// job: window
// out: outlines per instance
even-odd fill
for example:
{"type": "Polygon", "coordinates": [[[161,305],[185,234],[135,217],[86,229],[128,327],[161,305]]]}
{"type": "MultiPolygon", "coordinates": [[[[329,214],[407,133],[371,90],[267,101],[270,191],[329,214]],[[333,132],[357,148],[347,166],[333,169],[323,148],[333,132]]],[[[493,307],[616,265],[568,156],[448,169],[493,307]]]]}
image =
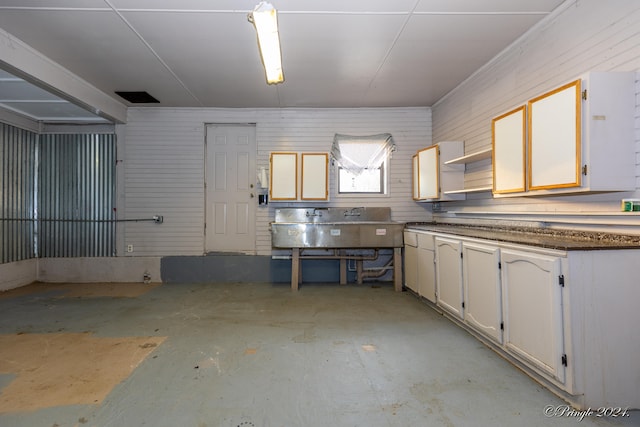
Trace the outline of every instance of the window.
{"type": "Polygon", "coordinates": [[[342,167],[338,167],[338,194],[359,193],[386,194],[385,187],[386,180],[384,163],[379,168],[367,169],[363,170],[360,174],[356,174],[342,167]]]}
{"type": "Polygon", "coordinates": [[[338,194],[386,194],[387,184],[388,159],[396,147],[391,134],[384,134],[369,136],[349,136],[336,134],[331,151],[332,157],[337,165],[338,175],[338,194]]]}

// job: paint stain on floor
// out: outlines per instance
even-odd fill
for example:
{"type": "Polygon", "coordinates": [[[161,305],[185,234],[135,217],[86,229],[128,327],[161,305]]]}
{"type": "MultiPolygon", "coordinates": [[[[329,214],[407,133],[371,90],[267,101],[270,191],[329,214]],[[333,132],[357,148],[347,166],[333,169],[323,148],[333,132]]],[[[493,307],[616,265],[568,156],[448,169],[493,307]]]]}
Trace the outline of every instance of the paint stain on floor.
{"type": "Polygon", "coordinates": [[[16,377],[0,391],[0,413],[9,412],[29,411],[55,406],[81,404],[100,404],[113,388],[128,377],[142,361],[164,341],[167,337],[96,337],[89,333],[52,333],[50,334],[24,334],[0,335],[0,374],[12,374],[16,377]]]}

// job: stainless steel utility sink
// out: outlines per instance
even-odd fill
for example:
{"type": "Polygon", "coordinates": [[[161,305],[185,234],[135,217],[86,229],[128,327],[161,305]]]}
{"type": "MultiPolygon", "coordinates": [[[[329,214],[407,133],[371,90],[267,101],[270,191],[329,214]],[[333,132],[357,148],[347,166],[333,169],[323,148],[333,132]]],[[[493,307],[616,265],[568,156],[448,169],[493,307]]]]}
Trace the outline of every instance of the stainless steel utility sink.
{"type": "Polygon", "coordinates": [[[291,249],[292,275],[291,284],[292,290],[297,291],[301,278],[300,271],[302,258],[311,259],[340,259],[340,283],[345,285],[347,276],[346,259],[355,259],[358,273],[358,283],[362,283],[365,256],[345,254],[347,249],[375,249],[376,257],[380,248],[393,248],[392,266],[394,275],[394,287],[397,292],[402,290],[402,254],[404,224],[392,221],[390,208],[370,208],[361,207],[357,208],[286,208],[276,209],[275,221],[271,223],[272,247],[291,249]],[[334,254],[305,256],[301,254],[306,248],[333,249],[334,254]]]}
{"type": "Polygon", "coordinates": [[[403,235],[404,223],[390,221],[390,208],[284,208],[276,210],[276,220],[271,223],[272,246],[276,248],[390,248],[403,246],[403,235]]]}

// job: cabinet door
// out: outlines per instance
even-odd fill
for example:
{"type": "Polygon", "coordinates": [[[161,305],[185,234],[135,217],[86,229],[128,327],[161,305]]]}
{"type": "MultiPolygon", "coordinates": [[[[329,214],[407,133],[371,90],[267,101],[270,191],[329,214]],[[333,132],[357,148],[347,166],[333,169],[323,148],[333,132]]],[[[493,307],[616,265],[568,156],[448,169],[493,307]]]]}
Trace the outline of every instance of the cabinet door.
{"type": "MultiPolygon", "coordinates": [[[[418,249],[416,246],[405,243],[404,260],[404,272],[405,286],[409,289],[419,294],[418,279],[418,249]]],[[[411,233],[405,232],[405,242],[410,241],[409,237],[411,236],[415,237],[415,233],[411,233]]]]}
{"type": "Polygon", "coordinates": [[[418,291],[421,296],[434,303],[436,302],[436,278],[435,255],[435,251],[433,250],[418,248],[418,279],[419,289],[418,291]]]}
{"type": "Polygon", "coordinates": [[[439,161],[438,146],[433,146],[420,150],[417,155],[418,159],[417,165],[418,171],[418,199],[422,200],[427,199],[435,199],[439,197],[439,161]]]}
{"type": "Polygon", "coordinates": [[[499,265],[500,252],[499,248],[493,246],[463,242],[463,269],[465,304],[465,321],[471,326],[497,342],[502,344],[502,299],[500,282],[499,265]]]}
{"type": "Polygon", "coordinates": [[[270,200],[296,200],[298,195],[297,192],[297,153],[286,153],[282,152],[278,153],[273,152],[270,157],[270,178],[269,182],[270,188],[270,200]]]}
{"type": "Polygon", "coordinates": [[[463,293],[461,251],[461,241],[440,237],[435,238],[437,285],[437,304],[443,308],[461,318],[464,318],[463,309],[463,293]]]}
{"type": "Polygon", "coordinates": [[[525,145],[526,137],[525,132],[526,126],[525,107],[523,106],[492,120],[492,158],[493,180],[493,193],[495,194],[525,191],[525,145]]]}
{"type": "Polygon", "coordinates": [[[504,337],[506,349],[527,362],[542,373],[564,383],[565,379],[565,366],[563,365],[564,345],[562,303],[562,294],[560,285],[561,263],[558,257],[535,254],[521,251],[502,249],[501,254],[502,268],[501,272],[504,297],[504,337]]]}
{"type": "Polygon", "coordinates": [[[577,187],[581,185],[581,100],[580,96],[581,80],[577,80],[555,90],[528,101],[529,126],[528,130],[529,140],[528,163],[528,187],[532,190],[548,189],[568,187],[577,187]]]}
{"type": "Polygon", "coordinates": [[[418,255],[418,275],[419,295],[436,304],[436,276],[435,257],[434,236],[431,234],[424,234],[422,233],[417,235],[418,255]]]}
{"type": "Polygon", "coordinates": [[[418,156],[417,154],[412,156],[412,197],[415,201],[419,199],[419,186],[418,181],[419,177],[418,168],[418,156]]]}
{"type": "Polygon", "coordinates": [[[301,156],[302,169],[301,173],[302,177],[301,196],[301,200],[328,200],[328,153],[302,153],[301,156]]]}

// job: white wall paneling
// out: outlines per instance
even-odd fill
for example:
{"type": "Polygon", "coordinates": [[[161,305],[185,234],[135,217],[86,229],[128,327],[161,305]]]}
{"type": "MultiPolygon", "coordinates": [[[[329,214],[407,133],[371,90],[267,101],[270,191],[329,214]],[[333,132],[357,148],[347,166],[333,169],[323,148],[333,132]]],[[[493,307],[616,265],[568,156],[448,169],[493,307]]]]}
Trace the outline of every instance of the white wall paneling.
{"type": "MultiPolygon", "coordinates": [[[[276,151],[303,152],[329,151],[335,134],[368,135],[387,132],[392,134],[397,146],[389,165],[389,194],[384,196],[337,197],[335,167],[329,166],[329,194],[331,206],[391,206],[394,221],[425,221],[430,219],[429,205],[424,206],[413,202],[411,194],[411,157],[418,149],[431,145],[431,112],[428,107],[417,108],[291,109],[200,109],[129,108],[125,136],[123,160],[124,176],[124,207],[127,218],[146,218],[156,214],[164,216],[164,223],[140,222],[127,222],[124,227],[120,253],[133,256],[201,255],[204,251],[204,130],[207,123],[255,123],[257,144],[256,173],[262,167],[269,168],[269,154],[276,151]],[[133,245],[133,253],[123,252],[127,245],[133,245]]],[[[271,255],[271,239],[268,222],[273,220],[275,206],[314,206],[314,201],[295,201],[258,206],[256,218],[256,246],[258,255],[271,255]]]]}

